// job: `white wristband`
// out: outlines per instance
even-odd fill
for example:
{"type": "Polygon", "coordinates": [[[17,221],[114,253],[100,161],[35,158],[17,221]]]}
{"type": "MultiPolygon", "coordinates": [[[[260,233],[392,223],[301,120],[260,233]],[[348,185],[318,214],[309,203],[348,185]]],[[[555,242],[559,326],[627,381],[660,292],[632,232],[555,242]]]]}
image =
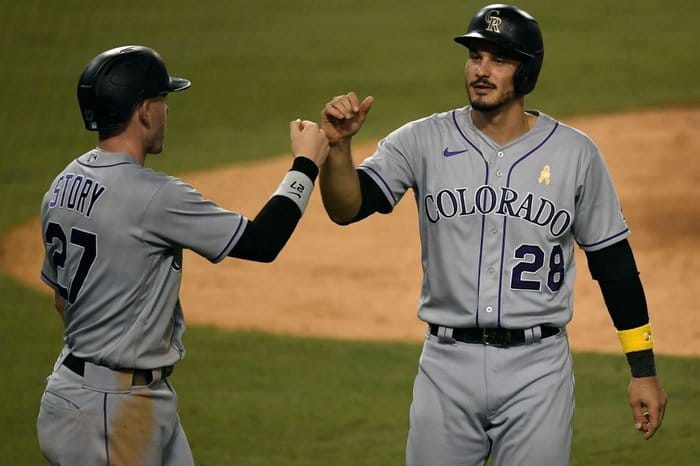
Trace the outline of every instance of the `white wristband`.
{"type": "Polygon", "coordinates": [[[299,208],[301,213],[303,214],[307,206],[314,186],[312,180],[305,174],[299,171],[293,170],[289,170],[278,188],[273,194],[272,196],[278,195],[286,197],[295,202],[299,208]]]}

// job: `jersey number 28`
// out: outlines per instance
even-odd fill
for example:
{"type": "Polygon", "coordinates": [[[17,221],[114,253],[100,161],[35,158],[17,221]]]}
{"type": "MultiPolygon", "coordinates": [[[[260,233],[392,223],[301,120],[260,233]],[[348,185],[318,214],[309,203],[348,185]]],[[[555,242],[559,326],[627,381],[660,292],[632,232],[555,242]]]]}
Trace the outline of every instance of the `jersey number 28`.
{"type": "Polygon", "coordinates": [[[53,244],[54,240],[58,240],[60,246],[52,253],[51,262],[56,268],[58,277],[58,268],[65,268],[68,251],[68,244],[76,246],[82,249],[77,268],[73,277],[65,287],[57,280],[58,289],[57,290],[62,297],[71,303],[75,302],[79,292],[84,283],[90,269],[97,256],[97,236],[93,233],[75,228],[71,228],[70,235],[70,244],[67,240],[67,237],[59,223],[49,222],[44,235],[45,242],[48,244],[53,244]]]}
{"type": "MultiPolygon", "coordinates": [[[[527,279],[528,274],[536,274],[544,267],[546,254],[539,246],[533,245],[521,245],[515,251],[515,258],[522,260],[514,266],[512,271],[511,288],[518,290],[524,290],[541,291],[541,280],[527,279]]],[[[554,245],[549,258],[547,278],[547,287],[553,292],[557,292],[561,287],[564,280],[565,271],[563,250],[560,245],[554,245]]]]}

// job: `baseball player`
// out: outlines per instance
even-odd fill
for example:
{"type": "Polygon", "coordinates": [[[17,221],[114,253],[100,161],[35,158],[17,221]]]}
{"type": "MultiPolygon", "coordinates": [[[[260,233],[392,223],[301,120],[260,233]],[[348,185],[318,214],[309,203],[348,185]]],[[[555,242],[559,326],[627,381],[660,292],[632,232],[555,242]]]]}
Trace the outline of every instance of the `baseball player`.
{"type": "Polygon", "coordinates": [[[565,325],[572,319],[572,292],[574,285],[574,242],[585,251],[592,277],[598,281],[631,369],[629,396],[635,427],[650,439],[661,424],[667,399],[656,376],[646,301],[628,239],[629,233],[610,177],[598,148],[586,135],[537,110],[525,110],[523,97],[534,89],[543,61],[543,39],[537,22],[530,14],[511,5],[493,4],[478,11],[456,42],[468,48],[464,77],[470,105],[412,121],[381,140],[374,154],[355,167],[351,157],[351,138],[359,131],[373,102],[372,96],[361,100],[353,92],[333,98],[322,111],[322,125],[332,148],[319,176],[324,206],[332,220],[344,226],[376,212],[389,213],[411,187],[418,210],[422,256],[423,282],[417,314],[428,326],[413,391],[406,456],[408,466],[452,466],[485,465],[490,456],[495,465],[569,465],[574,405],[574,378],[565,325]]]}
{"type": "Polygon", "coordinates": [[[143,167],[147,155],[162,152],[168,111],[167,95],[190,88],[190,81],[170,76],[159,54],[145,46],[124,46],[105,51],[90,61],[79,78],[77,94],[86,129],[99,132],[99,145],[73,160],[52,182],[41,204],[41,226],[46,250],[41,277],[55,292],[55,306],[65,324],[64,344],[42,397],[37,423],[38,442],[47,460],[56,465],[194,465],[192,454],[177,414],[177,397],[169,377],[175,364],[185,356],[183,344],[184,317],[178,296],[182,274],[184,247],[216,263],[230,257],[266,262],[272,262],[286,243],[307,206],[319,166],[328,154],[328,140],[315,122],[292,121],[289,128],[294,161],[279,187],[254,219],[221,208],[181,180],[143,167]]]}

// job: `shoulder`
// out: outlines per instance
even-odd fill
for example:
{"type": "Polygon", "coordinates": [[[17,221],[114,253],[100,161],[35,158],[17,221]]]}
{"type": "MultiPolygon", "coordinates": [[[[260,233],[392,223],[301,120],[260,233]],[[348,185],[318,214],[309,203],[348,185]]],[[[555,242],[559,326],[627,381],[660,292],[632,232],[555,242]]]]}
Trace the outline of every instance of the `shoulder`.
{"type": "Polygon", "coordinates": [[[152,185],[156,190],[156,197],[164,197],[168,200],[177,202],[182,199],[193,195],[200,196],[199,192],[190,184],[178,177],[170,175],[150,169],[145,169],[143,176],[147,183],[152,185]]]}
{"type": "Polygon", "coordinates": [[[568,139],[572,142],[587,145],[595,145],[595,144],[591,137],[582,130],[569,125],[546,114],[538,111],[539,115],[538,124],[542,123],[542,127],[556,129],[554,134],[558,137],[568,139]]]}
{"type": "Polygon", "coordinates": [[[538,132],[562,151],[570,154],[593,155],[600,155],[600,149],[590,136],[583,131],[554,118],[542,112],[537,112],[539,116],[538,120],[534,129],[538,132]]]}
{"type": "Polygon", "coordinates": [[[452,128],[458,122],[462,120],[467,112],[467,107],[438,112],[415,119],[404,124],[389,134],[388,138],[415,138],[424,139],[427,134],[440,133],[447,128],[452,128]]]}
{"type": "Polygon", "coordinates": [[[468,114],[468,107],[461,108],[453,109],[446,111],[438,112],[419,118],[408,123],[405,126],[416,128],[423,128],[446,125],[453,125],[455,121],[461,120],[464,116],[468,114]]]}

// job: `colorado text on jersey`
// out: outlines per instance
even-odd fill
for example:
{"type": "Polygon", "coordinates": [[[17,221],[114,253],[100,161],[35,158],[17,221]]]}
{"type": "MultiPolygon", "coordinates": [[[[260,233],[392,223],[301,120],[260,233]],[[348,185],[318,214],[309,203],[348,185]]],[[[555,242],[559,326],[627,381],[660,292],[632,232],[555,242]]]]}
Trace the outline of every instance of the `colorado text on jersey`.
{"type": "Polygon", "coordinates": [[[432,223],[436,223],[443,219],[448,219],[478,214],[494,214],[523,219],[535,225],[542,227],[548,226],[550,232],[555,238],[566,232],[571,223],[572,215],[565,209],[558,210],[554,202],[542,197],[536,197],[532,192],[522,196],[516,191],[507,187],[501,187],[497,189],[487,184],[474,189],[472,197],[468,195],[469,187],[439,190],[436,194],[429,193],[424,196],[424,207],[427,218],[432,223]]]}

